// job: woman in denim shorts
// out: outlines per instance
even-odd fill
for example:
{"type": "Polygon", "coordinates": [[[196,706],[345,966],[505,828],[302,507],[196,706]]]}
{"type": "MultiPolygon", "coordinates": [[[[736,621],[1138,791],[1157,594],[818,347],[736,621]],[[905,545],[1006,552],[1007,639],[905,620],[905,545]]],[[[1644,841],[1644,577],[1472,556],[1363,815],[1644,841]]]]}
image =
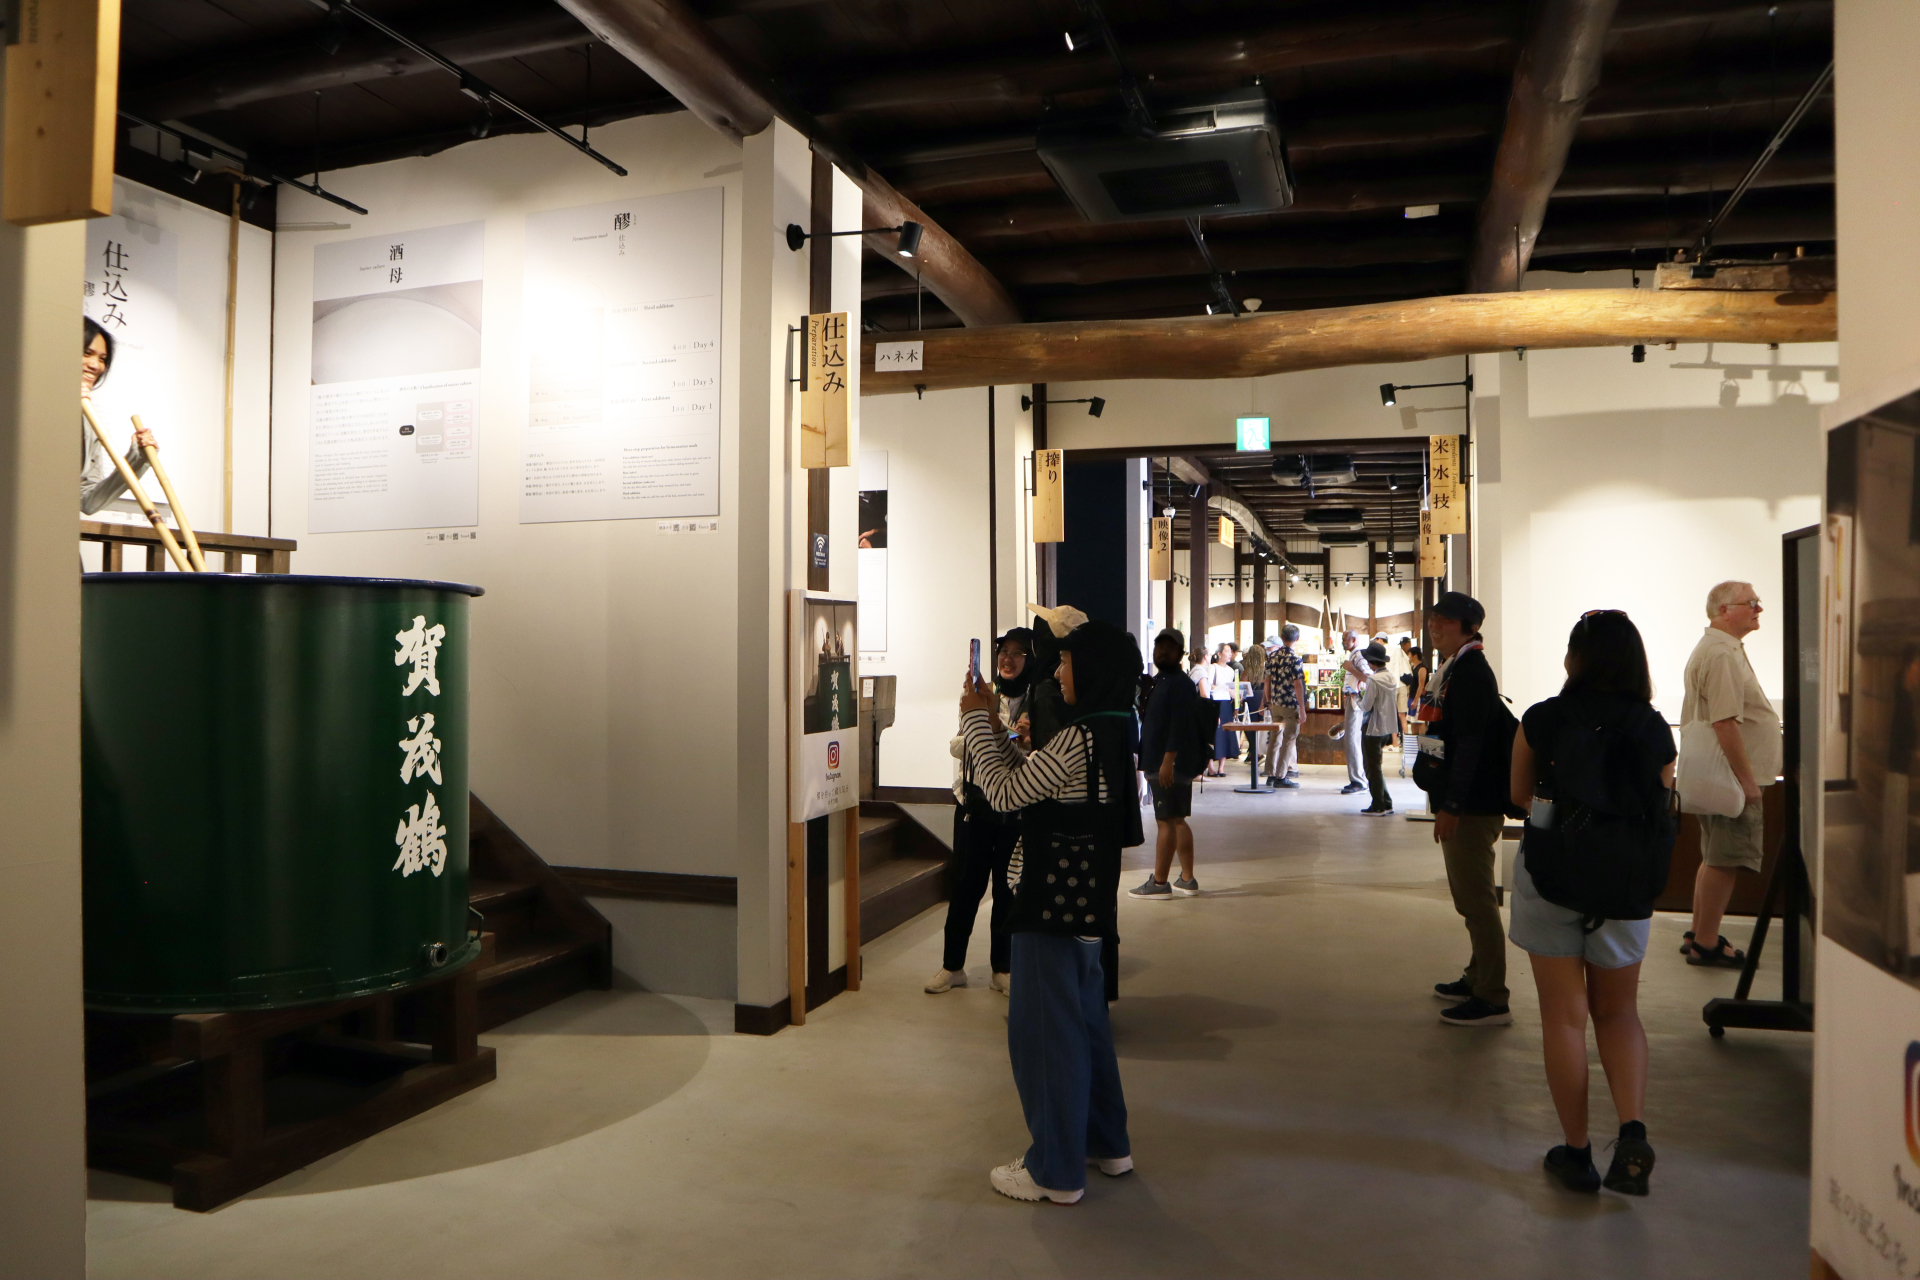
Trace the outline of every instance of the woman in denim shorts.
{"type": "MultiPolygon", "coordinates": [[[[1647,1069],[1647,1041],[1637,1010],[1638,973],[1648,945],[1650,920],[1606,920],[1589,933],[1581,913],[1546,900],[1537,891],[1520,852],[1513,863],[1510,938],[1529,955],[1540,1003],[1546,1074],[1566,1142],[1548,1152],[1544,1166],[1572,1191],[1597,1192],[1602,1185],[1625,1194],[1645,1195],[1654,1158],[1642,1117],[1647,1069]],[[1601,1060],[1621,1123],[1612,1163],[1604,1181],[1594,1164],[1588,1130],[1588,1062],[1585,1027],[1591,1015],[1601,1060]]],[[[1529,708],[1516,735],[1512,758],[1512,799],[1517,806],[1532,807],[1537,796],[1554,796],[1552,748],[1563,725],[1574,719],[1605,721],[1642,748],[1639,754],[1650,774],[1641,782],[1671,787],[1675,752],[1670,729],[1650,704],[1651,684],[1641,635],[1623,612],[1599,610],[1582,617],[1571,634],[1565,665],[1569,677],[1560,695],[1529,708]]]]}

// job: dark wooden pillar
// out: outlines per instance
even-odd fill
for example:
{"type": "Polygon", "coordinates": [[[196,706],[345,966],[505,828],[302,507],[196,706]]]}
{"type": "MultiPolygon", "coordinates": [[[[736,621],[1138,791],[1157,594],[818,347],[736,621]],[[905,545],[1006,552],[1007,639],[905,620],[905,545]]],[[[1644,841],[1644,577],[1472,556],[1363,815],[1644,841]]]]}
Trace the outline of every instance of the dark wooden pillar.
{"type": "Polygon", "coordinates": [[[1191,501],[1189,514],[1190,588],[1189,650],[1205,650],[1206,644],[1208,598],[1210,594],[1209,571],[1210,541],[1207,536],[1208,488],[1202,484],[1191,501]]]}
{"type": "Polygon", "coordinates": [[[1378,581],[1375,545],[1370,539],[1367,544],[1368,624],[1369,638],[1379,630],[1377,606],[1377,589],[1378,581]]]}
{"type": "Polygon", "coordinates": [[[1231,560],[1234,567],[1234,611],[1233,642],[1237,647],[1241,642],[1241,625],[1244,620],[1242,571],[1246,562],[1246,556],[1239,549],[1237,545],[1232,549],[1231,560]]]}
{"type": "Polygon", "coordinates": [[[1257,556],[1252,563],[1251,604],[1253,631],[1252,642],[1259,645],[1268,633],[1266,598],[1266,562],[1257,556]]]}

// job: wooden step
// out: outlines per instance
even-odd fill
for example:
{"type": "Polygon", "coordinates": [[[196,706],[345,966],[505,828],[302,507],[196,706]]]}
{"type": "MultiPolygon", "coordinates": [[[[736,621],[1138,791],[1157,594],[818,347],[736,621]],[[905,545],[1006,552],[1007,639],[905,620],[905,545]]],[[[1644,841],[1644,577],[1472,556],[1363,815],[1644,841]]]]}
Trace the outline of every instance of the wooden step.
{"type": "Polygon", "coordinates": [[[485,951],[476,965],[480,1028],[490,1029],[583,989],[607,989],[611,984],[611,928],[606,920],[476,797],[470,797],[470,904],[482,913],[485,951]]]}
{"type": "Polygon", "coordinates": [[[470,879],[469,905],[484,914],[502,909],[508,906],[538,896],[538,886],[532,883],[489,879],[475,877],[470,879]]]}
{"type": "Polygon", "coordinates": [[[863,943],[872,941],[946,899],[947,883],[945,859],[932,857],[899,857],[882,864],[870,875],[863,871],[861,883],[861,933],[863,943]]]}
{"type": "Polygon", "coordinates": [[[480,998],[480,1030],[486,1031],[594,985],[598,963],[597,948],[592,941],[552,935],[523,935],[496,940],[495,959],[476,974],[480,998]]]}
{"type": "Polygon", "coordinates": [[[902,816],[870,816],[863,813],[860,817],[860,868],[863,878],[873,870],[896,856],[902,826],[908,821],[902,816]]]}

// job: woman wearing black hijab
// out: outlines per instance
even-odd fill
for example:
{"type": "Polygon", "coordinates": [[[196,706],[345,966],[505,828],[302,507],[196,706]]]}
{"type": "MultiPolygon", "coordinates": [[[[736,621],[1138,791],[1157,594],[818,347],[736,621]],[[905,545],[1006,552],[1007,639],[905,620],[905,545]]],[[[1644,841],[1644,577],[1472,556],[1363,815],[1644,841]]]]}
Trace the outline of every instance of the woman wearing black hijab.
{"type": "MultiPolygon", "coordinates": [[[[1009,926],[1013,899],[1006,875],[1019,838],[1019,823],[1013,816],[996,812],[972,779],[962,739],[956,739],[956,752],[962,758],[961,803],[956,811],[952,857],[948,865],[949,895],[942,967],[923,989],[931,995],[966,986],[965,957],[982,896],[991,888],[990,941],[991,987],[1004,995],[1008,993],[1011,949],[1009,926]]],[[[998,695],[997,715],[1001,724],[1017,739],[1026,720],[1033,672],[1031,632],[1024,628],[1012,628],[995,643],[994,687],[998,695]]],[[[1025,755],[1016,739],[1014,752],[1025,755]]]]}
{"type": "Polygon", "coordinates": [[[996,810],[1021,816],[1021,858],[1014,880],[1012,956],[1018,979],[1011,994],[1008,1027],[1010,1057],[1032,1143],[1024,1155],[991,1172],[993,1189],[1016,1199],[1074,1203],[1083,1197],[1089,1161],[1112,1177],[1132,1170],[1124,1100],[1108,1015],[1100,943],[1115,933],[1121,849],[1143,842],[1134,782],[1134,692],[1141,657],[1131,637],[1113,625],[1093,620],[1060,638],[1059,684],[1067,720],[1043,747],[1021,760],[996,722],[994,694],[984,681],[968,680],[961,701],[964,733],[976,783],[996,810]]]}

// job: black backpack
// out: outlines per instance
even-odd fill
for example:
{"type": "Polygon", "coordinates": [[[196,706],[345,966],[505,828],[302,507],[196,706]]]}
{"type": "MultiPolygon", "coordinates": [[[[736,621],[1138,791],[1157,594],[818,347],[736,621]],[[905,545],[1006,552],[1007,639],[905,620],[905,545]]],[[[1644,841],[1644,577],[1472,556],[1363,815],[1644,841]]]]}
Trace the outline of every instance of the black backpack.
{"type": "Polygon", "coordinates": [[[1538,829],[1529,819],[1521,844],[1527,871],[1543,899],[1581,913],[1588,933],[1607,920],[1649,919],[1656,899],[1666,886],[1678,823],[1656,763],[1642,742],[1629,732],[1632,718],[1647,711],[1643,704],[1598,704],[1583,702],[1569,704],[1552,744],[1536,744],[1535,750],[1553,760],[1554,794],[1552,826],[1538,829]]]}

